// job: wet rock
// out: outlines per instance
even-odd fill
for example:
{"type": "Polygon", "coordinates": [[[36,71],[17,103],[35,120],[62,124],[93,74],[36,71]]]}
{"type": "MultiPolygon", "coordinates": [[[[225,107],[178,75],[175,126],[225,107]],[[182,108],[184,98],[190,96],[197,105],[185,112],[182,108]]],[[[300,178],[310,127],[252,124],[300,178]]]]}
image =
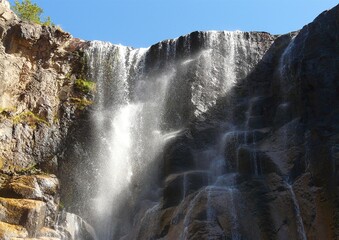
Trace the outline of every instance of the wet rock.
{"type": "Polygon", "coordinates": [[[252,129],[259,129],[267,127],[268,125],[266,121],[265,117],[261,116],[251,116],[250,118],[249,116],[248,123],[248,127],[252,129]]]}
{"type": "Polygon", "coordinates": [[[166,226],[166,231],[162,232],[165,234],[165,238],[174,239],[186,238],[189,239],[195,239],[212,237],[212,239],[228,239],[237,238],[239,239],[249,237],[260,239],[260,233],[254,217],[250,213],[250,209],[243,203],[240,192],[235,187],[213,187],[209,187],[203,188],[194,194],[189,195],[182,201],[178,207],[174,208],[170,208],[166,218],[161,218],[162,220],[166,220],[167,223],[163,223],[162,226],[166,226]]]}
{"type": "Polygon", "coordinates": [[[238,170],[240,174],[258,176],[274,172],[277,172],[278,170],[274,164],[274,163],[266,153],[256,149],[253,145],[251,146],[244,145],[238,148],[238,170]]]}
{"type": "Polygon", "coordinates": [[[164,150],[164,175],[167,176],[170,174],[183,172],[194,168],[195,164],[193,156],[192,151],[187,143],[187,139],[178,139],[164,150]]]}
{"type": "Polygon", "coordinates": [[[39,238],[39,239],[44,238],[52,238],[61,239],[61,234],[57,231],[53,229],[49,228],[43,227],[38,234],[39,238]]]}
{"type": "Polygon", "coordinates": [[[71,213],[63,212],[59,217],[60,225],[58,226],[59,232],[60,232],[65,235],[66,235],[66,239],[75,240],[81,239],[86,240],[98,240],[95,232],[92,226],[85,221],[80,217],[76,215],[71,213]]]}
{"type": "Polygon", "coordinates": [[[238,163],[238,158],[239,148],[244,145],[245,146],[250,145],[254,143],[256,143],[256,144],[265,137],[266,137],[269,131],[269,129],[259,129],[261,130],[243,131],[231,131],[225,134],[223,138],[223,140],[225,144],[224,153],[226,168],[229,171],[237,171],[238,163]]]}
{"type": "Polygon", "coordinates": [[[221,228],[219,224],[215,223],[211,223],[207,221],[194,221],[189,227],[187,230],[188,231],[187,238],[190,239],[194,240],[205,239],[218,240],[222,240],[226,238],[224,231],[221,228]]]}
{"type": "Polygon", "coordinates": [[[164,191],[163,196],[164,194],[163,208],[167,208],[179,204],[185,197],[194,192],[198,190],[202,187],[208,185],[209,173],[208,171],[191,171],[178,174],[173,174],[167,177],[165,184],[164,191]]]}
{"type": "Polygon", "coordinates": [[[285,103],[287,102],[283,103],[282,103],[277,107],[274,119],[273,121],[275,126],[281,126],[291,121],[292,119],[292,108],[290,103],[285,103]]]}
{"type": "Polygon", "coordinates": [[[255,97],[251,99],[250,98],[249,115],[252,116],[263,116],[268,117],[268,113],[269,113],[273,103],[272,98],[273,97],[267,96],[262,96],[258,97],[255,97]]]}

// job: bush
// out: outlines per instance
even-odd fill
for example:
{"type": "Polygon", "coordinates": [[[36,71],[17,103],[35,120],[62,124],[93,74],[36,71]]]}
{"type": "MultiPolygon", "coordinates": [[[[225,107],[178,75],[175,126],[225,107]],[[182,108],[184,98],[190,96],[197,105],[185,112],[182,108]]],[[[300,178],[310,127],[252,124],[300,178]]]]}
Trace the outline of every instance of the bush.
{"type": "Polygon", "coordinates": [[[13,8],[13,10],[22,20],[26,20],[37,24],[40,24],[48,26],[53,25],[49,16],[45,21],[41,21],[40,17],[43,12],[42,8],[41,8],[36,4],[31,2],[31,0],[23,0],[21,4],[18,0],[15,0],[13,8]]]}

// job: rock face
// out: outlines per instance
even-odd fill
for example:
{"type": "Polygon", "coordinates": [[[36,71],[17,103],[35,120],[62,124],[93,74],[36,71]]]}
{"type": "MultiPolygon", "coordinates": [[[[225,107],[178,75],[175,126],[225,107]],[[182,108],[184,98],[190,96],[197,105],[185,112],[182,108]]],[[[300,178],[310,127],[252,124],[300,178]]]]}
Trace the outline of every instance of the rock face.
{"type": "Polygon", "coordinates": [[[210,181],[210,186],[200,182],[200,189],[184,197],[180,193],[183,189],[183,180],[178,184],[166,179],[163,199],[156,211],[148,211],[143,219],[138,233],[130,238],[150,239],[338,239],[338,176],[336,155],[338,132],[337,124],[338,84],[339,75],[338,60],[338,33],[339,5],[333,9],[323,13],[311,23],[298,32],[278,37],[260,61],[248,75],[239,81],[230,94],[220,101],[203,122],[199,119],[191,124],[186,133],[186,140],[173,141],[173,146],[168,148],[171,167],[166,166],[164,174],[173,179],[173,172],[183,174],[190,170],[206,169],[209,165],[211,177],[217,173],[218,179],[210,181]],[[176,146],[180,146],[185,141],[185,149],[189,149],[195,158],[195,165],[179,169],[180,161],[176,160],[177,156],[187,156],[171,150],[176,146]],[[216,169],[223,171],[215,172],[213,162],[217,164],[221,153],[223,161],[216,169]],[[206,130],[209,135],[214,134],[215,142],[206,142],[206,130]],[[175,191],[180,201],[172,201],[175,191]],[[226,104],[232,100],[232,109],[226,104]]]}
{"type": "Polygon", "coordinates": [[[0,68],[1,80],[0,104],[1,132],[0,159],[2,170],[10,172],[23,170],[39,164],[51,166],[47,170],[55,173],[57,166],[52,166],[60,144],[66,136],[75,116],[79,115],[82,102],[77,100],[86,97],[84,93],[78,92],[74,88],[75,79],[81,76],[81,63],[78,49],[85,43],[72,38],[69,34],[57,28],[52,28],[21,21],[7,8],[1,4],[0,8],[3,13],[0,18],[1,40],[0,68]]]}
{"type": "Polygon", "coordinates": [[[16,239],[73,239],[67,236],[69,230],[61,229],[65,222],[58,221],[60,205],[59,190],[59,179],[51,173],[57,173],[58,167],[58,159],[62,153],[62,147],[75,119],[82,115],[90,101],[93,92],[83,92],[77,86],[77,79],[82,77],[84,64],[80,61],[81,57],[80,49],[85,43],[72,37],[58,28],[42,26],[26,22],[22,22],[10,9],[7,1],[0,1],[0,80],[1,84],[0,95],[0,238],[5,240],[16,239]]]}
{"type": "Polygon", "coordinates": [[[338,38],[339,6],[324,12],[298,32],[277,36],[259,32],[194,32],[176,39],[163,41],[146,49],[136,49],[99,42],[88,43],[74,38],[60,29],[23,22],[15,16],[4,2],[0,1],[0,239],[100,240],[123,239],[339,239],[339,130],[338,125],[339,87],[338,38]],[[60,210],[62,206],[80,216],[60,210]],[[97,85],[89,85],[86,78],[92,79],[97,85]]]}

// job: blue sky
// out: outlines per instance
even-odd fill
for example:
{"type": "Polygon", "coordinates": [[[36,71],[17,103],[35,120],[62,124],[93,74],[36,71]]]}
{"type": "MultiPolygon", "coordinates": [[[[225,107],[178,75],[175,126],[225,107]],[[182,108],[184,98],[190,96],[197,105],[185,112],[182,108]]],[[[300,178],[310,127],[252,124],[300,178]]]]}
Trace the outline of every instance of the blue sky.
{"type": "Polygon", "coordinates": [[[166,0],[97,0],[93,1],[69,0],[31,0],[44,9],[44,14],[50,16],[53,22],[72,34],[73,36],[87,40],[101,40],[124,45],[138,47],[147,47],[159,41],[180,36],[196,30],[231,30],[254,31],[265,31],[275,34],[286,33],[300,28],[311,21],[324,10],[329,9],[338,4],[337,0],[166,0]]]}

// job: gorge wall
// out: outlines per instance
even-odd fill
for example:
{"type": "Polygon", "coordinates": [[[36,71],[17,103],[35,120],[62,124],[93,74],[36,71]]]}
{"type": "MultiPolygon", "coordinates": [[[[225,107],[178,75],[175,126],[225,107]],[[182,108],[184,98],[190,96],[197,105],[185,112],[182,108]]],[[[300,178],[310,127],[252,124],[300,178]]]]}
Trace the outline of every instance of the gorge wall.
{"type": "Polygon", "coordinates": [[[83,42],[56,28],[36,25],[20,21],[5,5],[0,4],[0,33],[2,45],[0,51],[1,86],[0,91],[0,239],[97,239],[101,240],[124,239],[339,239],[338,183],[339,149],[338,124],[339,80],[339,6],[324,12],[298,32],[277,36],[261,32],[195,32],[175,39],[163,41],[145,49],[137,49],[100,42],[83,42]]]}

